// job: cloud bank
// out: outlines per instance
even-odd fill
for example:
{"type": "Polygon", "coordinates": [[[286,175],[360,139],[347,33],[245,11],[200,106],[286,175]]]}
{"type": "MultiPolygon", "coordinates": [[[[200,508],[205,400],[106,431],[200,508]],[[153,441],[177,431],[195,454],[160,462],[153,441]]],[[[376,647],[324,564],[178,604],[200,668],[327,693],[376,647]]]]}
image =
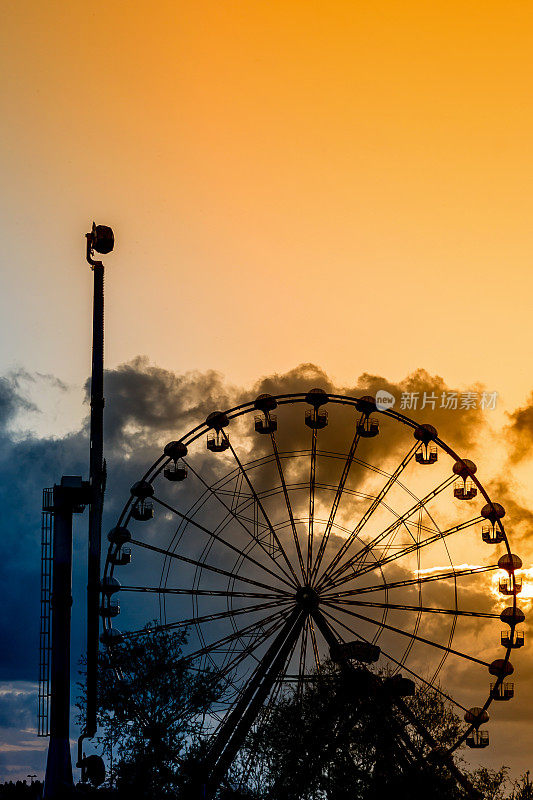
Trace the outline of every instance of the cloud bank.
{"type": "MultiPolygon", "coordinates": [[[[35,695],[33,687],[37,676],[40,567],[40,513],[42,489],[58,481],[63,474],[88,475],[88,417],[79,429],[61,438],[46,438],[12,433],[12,423],[37,407],[21,392],[21,377],[32,380],[27,374],[14,373],[0,378],[0,506],[3,520],[0,547],[4,594],[0,628],[0,640],[9,643],[0,653],[0,728],[22,731],[34,726],[35,695]],[[24,682],[24,691],[13,689],[14,682],[24,682]]],[[[105,373],[105,452],[108,470],[104,532],[113,524],[118,510],[129,494],[130,485],[161,452],[162,445],[197,425],[213,410],[230,407],[249,400],[262,393],[275,394],[306,391],[317,386],[331,393],[375,394],[378,389],[385,389],[399,399],[404,392],[440,396],[451,389],[442,378],[419,369],[396,384],[379,375],[362,374],[353,386],[339,388],[321,368],[309,362],[285,373],[265,376],[250,388],[230,386],[218,372],[179,374],[154,365],[140,357],[105,373]]],[[[438,428],[440,436],[460,452],[470,452],[487,427],[486,417],[480,408],[452,412],[437,405],[435,409],[405,412],[438,428]]],[[[508,430],[509,464],[527,459],[533,440],[533,394],[528,405],[511,414],[508,430]]],[[[75,526],[75,609],[83,608],[86,520],[83,516],[75,526]]],[[[513,493],[505,470],[495,489],[508,508],[509,515],[520,519],[521,538],[525,538],[525,528],[533,522],[533,512],[512,500],[513,493]]],[[[83,651],[83,614],[74,610],[73,654],[83,651]]],[[[292,445],[299,446],[308,432],[301,423],[302,406],[291,409],[295,421],[292,445]]],[[[20,754],[4,748],[0,760],[7,772],[12,768],[20,754]]],[[[332,445],[346,443],[345,431],[331,428],[332,445]]],[[[68,391],[54,376],[43,376],[64,391],[68,391]]],[[[34,767],[42,763],[42,754],[36,745],[34,767]]]]}

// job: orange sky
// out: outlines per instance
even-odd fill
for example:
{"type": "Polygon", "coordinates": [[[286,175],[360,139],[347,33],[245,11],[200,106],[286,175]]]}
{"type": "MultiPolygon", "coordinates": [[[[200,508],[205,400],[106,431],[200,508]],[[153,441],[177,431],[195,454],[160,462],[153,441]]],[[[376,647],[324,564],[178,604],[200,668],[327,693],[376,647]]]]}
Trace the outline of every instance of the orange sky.
{"type": "Polygon", "coordinates": [[[533,333],[530,313],[533,113],[530,100],[533,6],[527,2],[258,2],[49,2],[6,3],[2,27],[3,149],[3,253],[5,261],[2,365],[20,363],[79,383],[88,372],[90,275],[83,262],[83,235],[93,217],[116,227],[117,253],[107,261],[107,359],[111,366],[140,353],[173,369],[218,368],[231,380],[248,382],[269,371],[286,369],[301,361],[316,361],[343,383],[366,369],[397,379],[418,365],[442,374],[451,385],[470,386],[479,379],[500,392],[512,407],[532,388],[526,342],[533,333]]]}

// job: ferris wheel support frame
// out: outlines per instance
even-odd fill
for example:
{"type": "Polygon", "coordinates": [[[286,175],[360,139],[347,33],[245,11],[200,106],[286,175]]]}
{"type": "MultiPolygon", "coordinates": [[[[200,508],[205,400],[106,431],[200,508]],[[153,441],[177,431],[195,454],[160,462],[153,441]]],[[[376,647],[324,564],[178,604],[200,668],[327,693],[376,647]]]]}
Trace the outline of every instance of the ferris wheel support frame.
{"type": "Polygon", "coordinates": [[[278,635],[260,664],[255,676],[250,682],[245,692],[227,720],[227,724],[223,725],[208,755],[209,775],[206,791],[207,798],[212,798],[219,787],[236,755],[255,721],[260,709],[271,690],[293,646],[300,635],[306,615],[304,607],[296,607],[289,616],[278,635]]]}
{"type": "MultiPolygon", "coordinates": [[[[245,692],[220,729],[208,753],[207,760],[207,782],[202,785],[202,796],[210,800],[214,797],[235,757],[253,726],[259,710],[270,692],[309,616],[313,619],[330,648],[335,648],[339,642],[330,624],[319,609],[313,593],[304,588],[300,592],[300,605],[294,609],[259,665],[245,692]]],[[[427,759],[414,747],[409,735],[392,715],[389,719],[396,737],[394,744],[399,762],[411,767],[427,767],[427,759]]],[[[434,753],[438,752],[437,742],[427,728],[417,717],[401,697],[391,697],[391,703],[408,721],[434,753]]],[[[480,793],[456,765],[451,753],[445,753],[442,759],[442,764],[471,800],[479,800],[480,793]]],[[[382,680],[364,665],[359,664],[359,670],[363,669],[370,677],[373,684],[379,689],[382,680]]],[[[346,659],[340,663],[341,670],[351,675],[356,670],[351,662],[346,659]]]]}

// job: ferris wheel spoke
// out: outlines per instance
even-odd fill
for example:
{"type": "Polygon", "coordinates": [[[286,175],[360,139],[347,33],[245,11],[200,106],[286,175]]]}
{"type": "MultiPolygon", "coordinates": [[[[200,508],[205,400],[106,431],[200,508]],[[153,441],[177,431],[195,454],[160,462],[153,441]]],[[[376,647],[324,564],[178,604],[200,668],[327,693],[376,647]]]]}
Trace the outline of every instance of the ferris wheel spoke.
{"type": "Polygon", "coordinates": [[[203,590],[191,588],[148,587],[140,586],[120,586],[120,592],[126,591],[144,593],[151,593],[169,595],[188,595],[213,597],[236,598],[278,599],[282,597],[273,593],[242,592],[219,590],[203,590]]]}
{"type": "Polygon", "coordinates": [[[163,507],[175,514],[183,520],[192,525],[203,532],[214,540],[224,545],[231,550],[241,556],[273,577],[277,580],[281,581],[292,589],[292,584],[249,555],[244,553],[241,549],[232,544],[214,532],[205,527],[187,515],[181,512],[164,501],[154,496],[153,500],[163,507]]]}
{"type": "Polygon", "coordinates": [[[285,590],[277,588],[244,576],[236,574],[215,566],[164,549],[148,543],[131,539],[132,544],[164,555],[206,570],[212,572],[243,582],[285,595],[290,596],[285,590]]]}
{"type": "MultiPolygon", "coordinates": [[[[423,508],[432,500],[452,484],[456,476],[451,476],[430,492],[423,498],[419,500],[407,511],[365,545],[347,561],[340,565],[333,572],[331,571],[333,564],[328,567],[327,578],[325,573],[322,577],[320,585],[329,585],[350,568],[354,562],[355,563],[363,557],[388,536],[403,524],[407,522],[413,514],[423,508]]],[[[334,560],[337,565],[357,538],[360,532],[355,533],[356,529],[354,529],[341,548],[334,560]]]]}
{"type": "Polygon", "coordinates": [[[338,605],[328,602],[322,601],[324,605],[335,608],[336,610],[377,626],[399,634],[410,639],[413,639],[427,645],[484,666],[488,668],[490,665],[489,663],[470,655],[417,635],[408,632],[384,622],[376,620],[372,618],[344,608],[339,608],[338,605]]]}
{"type": "Polygon", "coordinates": [[[217,622],[221,620],[240,616],[243,614],[252,614],[258,611],[266,611],[272,608],[277,608],[288,603],[288,600],[275,600],[269,603],[257,603],[253,605],[226,611],[218,611],[213,614],[205,614],[201,616],[175,622],[170,622],[166,624],[166,629],[181,628],[191,625],[203,625],[210,622],[217,622]]]}
{"type": "MultiPolygon", "coordinates": [[[[432,683],[407,666],[403,662],[398,660],[388,652],[380,648],[383,656],[400,667],[429,688],[435,691],[463,711],[467,711],[467,708],[445,692],[437,685],[432,683]]],[[[323,611],[324,615],[332,620],[336,624],[366,643],[371,644],[369,640],[364,637],[358,632],[338,619],[328,611],[323,611]]]]}
{"type": "Polygon", "coordinates": [[[416,442],[399,464],[393,474],[389,476],[387,481],[377,496],[373,498],[372,502],[338,552],[325,569],[319,583],[321,583],[334,571],[336,566],[340,562],[370,518],[383,501],[390,490],[394,485],[412,458],[418,448],[418,442],[416,442]]]}
{"type": "Polygon", "coordinates": [[[356,425],[356,431],[351,443],[349,451],[343,466],[343,468],[335,494],[328,520],[320,545],[317,555],[310,582],[312,583],[318,573],[325,551],[343,493],[354,458],[355,454],[360,438],[359,430],[356,425]]]}
{"type": "Polygon", "coordinates": [[[315,629],[314,626],[314,622],[312,618],[310,618],[309,626],[315,664],[317,671],[319,671],[321,666],[320,663],[320,659],[319,650],[317,642],[315,629]]]}
{"type": "Polygon", "coordinates": [[[309,617],[306,618],[301,634],[299,664],[297,688],[297,693],[300,698],[304,687],[307,647],[309,631],[309,617]]]}
{"type": "MultiPolygon", "coordinates": [[[[317,428],[313,426],[312,433],[312,438],[310,464],[309,491],[309,510],[307,554],[306,583],[310,583],[310,577],[312,564],[313,548],[314,522],[315,491],[316,477],[317,436],[317,428]]],[[[318,413],[316,408],[314,414],[316,419],[318,413]]]]}
{"type": "MultiPolygon", "coordinates": [[[[236,507],[233,508],[228,505],[216,490],[205,481],[201,476],[190,464],[184,460],[188,468],[206,488],[222,505],[226,510],[244,530],[259,546],[276,567],[290,580],[290,576],[274,558],[265,546],[259,537],[244,523],[242,518],[235,511],[239,506],[239,502],[236,503],[236,507]]],[[[235,493],[233,493],[233,500],[235,497],[235,493]]],[[[242,472],[239,473],[242,479],[242,472]]],[[[247,520],[252,522],[254,520],[247,520]]]]}
{"type": "Polygon", "coordinates": [[[405,548],[381,559],[375,557],[375,561],[368,565],[364,560],[362,567],[356,568],[351,560],[350,565],[353,570],[353,574],[343,577],[340,575],[329,584],[327,588],[337,588],[352,580],[356,577],[362,576],[382,567],[387,564],[402,558],[414,552],[418,552],[422,549],[436,542],[442,541],[449,536],[466,529],[482,521],[483,517],[479,516],[444,531],[440,531],[421,541],[409,545],[405,548]]]}
{"type": "MultiPolygon", "coordinates": [[[[206,645],[189,654],[183,656],[183,661],[191,661],[220,649],[240,638],[250,637],[257,631],[264,630],[264,626],[271,625],[271,630],[269,634],[278,630],[283,624],[286,618],[287,610],[283,609],[272,614],[262,620],[250,624],[227,635],[208,645],[206,645]]],[[[250,648],[255,649],[255,641],[251,641],[243,650],[248,656],[251,651],[250,648]]]]}
{"type": "Polygon", "coordinates": [[[401,610],[417,612],[449,615],[493,619],[499,619],[499,614],[495,613],[472,611],[453,609],[448,609],[418,605],[408,605],[391,603],[369,602],[354,600],[347,600],[337,599],[336,603],[340,605],[356,606],[374,608],[396,610],[401,610]]]}
{"type": "Polygon", "coordinates": [[[465,530],[482,521],[484,517],[478,516],[443,531],[439,531],[431,536],[420,541],[416,541],[407,547],[392,554],[380,560],[378,558],[375,564],[366,565],[363,569],[358,570],[354,573],[358,576],[366,574],[373,571],[377,568],[402,558],[414,552],[418,555],[422,549],[438,542],[443,542],[448,537],[454,534],[465,530]]]}
{"type": "MultiPolygon", "coordinates": [[[[246,648],[233,657],[228,664],[218,669],[211,674],[211,680],[208,680],[207,685],[211,686],[217,683],[226,681],[226,685],[231,684],[231,678],[227,678],[241,663],[250,657],[256,658],[253,653],[273,635],[280,627],[279,619],[264,630],[261,635],[255,637],[254,641],[246,648]]],[[[209,654],[202,651],[201,656],[209,654]]],[[[184,658],[191,659],[190,655],[184,658]]]]}
{"type": "Polygon", "coordinates": [[[228,664],[218,669],[215,675],[215,679],[225,678],[243,662],[250,657],[256,658],[253,653],[273,635],[280,628],[280,622],[278,619],[267,628],[262,628],[263,632],[259,635],[255,636],[254,640],[245,648],[231,659],[228,664]]]}
{"type": "MultiPolygon", "coordinates": [[[[426,529],[422,523],[422,510],[420,509],[418,514],[418,518],[414,526],[416,529],[416,535],[415,537],[409,528],[408,531],[414,543],[419,543],[421,539],[422,531],[426,530],[433,535],[435,533],[435,529],[426,529]]],[[[392,551],[395,546],[395,541],[400,529],[398,527],[383,546],[382,558],[387,557],[387,554],[392,551]]],[[[420,568],[420,550],[418,549],[416,553],[417,563],[417,573],[420,568]]],[[[440,533],[440,529],[435,525],[436,530],[440,533]]]]}
{"type": "MultiPolygon", "coordinates": [[[[269,609],[285,605],[290,601],[287,600],[278,600],[272,602],[248,606],[243,608],[235,609],[198,616],[187,619],[169,623],[163,625],[157,626],[157,631],[171,630],[196,624],[204,624],[238,616],[244,614],[252,613],[269,609]]],[[[132,637],[143,632],[142,628],[141,631],[132,631],[123,635],[126,637],[132,637]]]]}
{"type": "Polygon", "coordinates": [[[271,432],[271,441],[274,455],[283,491],[286,506],[290,521],[294,541],[300,568],[302,575],[302,579],[305,580],[305,569],[302,552],[298,535],[289,494],[286,482],[274,432],[271,432]]]}
{"type": "Polygon", "coordinates": [[[276,533],[263,505],[243,465],[238,457],[232,444],[223,428],[221,431],[225,441],[226,441],[235,461],[241,472],[253,496],[258,508],[259,508],[268,526],[269,531],[280,553],[285,561],[294,580],[294,587],[298,586],[299,582],[293,567],[276,533]]]}
{"type": "Polygon", "coordinates": [[[498,565],[482,566],[459,570],[452,570],[444,572],[438,572],[420,577],[387,583],[383,582],[379,584],[357,588],[320,596],[325,600],[333,600],[337,601],[339,598],[353,596],[369,592],[383,591],[436,581],[454,579],[458,577],[469,576],[476,574],[492,571],[499,569],[498,565]]]}

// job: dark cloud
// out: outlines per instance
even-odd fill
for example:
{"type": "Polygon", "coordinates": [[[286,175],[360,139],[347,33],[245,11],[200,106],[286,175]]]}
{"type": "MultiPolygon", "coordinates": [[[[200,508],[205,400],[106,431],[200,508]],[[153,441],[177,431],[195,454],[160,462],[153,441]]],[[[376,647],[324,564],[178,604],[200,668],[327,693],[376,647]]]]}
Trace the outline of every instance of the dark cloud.
{"type": "Polygon", "coordinates": [[[252,399],[257,395],[265,393],[275,395],[279,394],[308,392],[311,388],[320,388],[327,392],[335,392],[335,387],[325,372],[318,366],[310,362],[302,364],[283,374],[276,373],[262,378],[256,383],[248,399],[252,399]]]}
{"type": "MultiPolygon", "coordinates": [[[[447,385],[441,376],[429,374],[426,370],[418,369],[398,383],[391,383],[385,378],[367,373],[361,375],[355,387],[346,391],[357,394],[363,392],[374,396],[379,389],[384,389],[397,397],[394,410],[401,411],[401,394],[412,394],[417,396],[417,408],[405,409],[403,413],[421,423],[429,423],[436,427],[440,437],[455,450],[460,451],[469,449],[475,444],[479,429],[485,424],[484,413],[479,404],[474,408],[461,408],[460,391],[447,385]],[[458,392],[458,409],[450,409],[443,406],[443,394],[447,396],[450,392],[458,392]],[[434,399],[435,409],[429,402],[430,397],[434,399]],[[421,407],[426,397],[426,408],[421,407]]],[[[474,386],[471,391],[481,392],[484,387],[474,386]]]]}
{"type": "MultiPolygon", "coordinates": [[[[305,392],[314,387],[320,388],[327,392],[355,396],[368,395],[375,396],[379,389],[387,391],[396,398],[394,409],[400,412],[402,394],[412,394],[416,396],[416,407],[402,411],[421,423],[430,423],[437,428],[439,435],[455,449],[469,448],[475,444],[478,430],[485,424],[484,413],[478,404],[477,408],[461,409],[459,396],[459,408],[453,410],[442,406],[442,395],[456,390],[446,384],[442,377],[430,375],[427,371],[420,369],[410,374],[402,381],[394,383],[382,376],[363,373],[352,386],[335,386],[323,370],[311,363],[303,364],[284,374],[267,376],[256,383],[252,396],[263,393],[280,394],[291,392],[305,392]],[[421,407],[426,397],[426,408],[421,407]],[[431,397],[435,408],[430,402],[431,397]]],[[[472,391],[482,391],[483,387],[475,386],[472,391]]]]}
{"type": "MultiPolygon", "coordinates": [[[[180,430],[184,432],[204,419],[213,410],[231,405],[238,392],[225,385],[221,375],[213,370],[205,373],[192,372],[181,375],[150,364],[146,358],[139,357],[106,373],[105,391],[107,400],[105,414],[106,436],[106,447],[121,448],[126,443],[131,449],[137,444],[143,446],[150,445],[162,434],[180,430]]],[[[89,392],[89,381],[86,388],[89,392]]]]}
{"type": "Polygon", "coordinates": [[[33,411],[37,410],[35,405],[21,394],[19,388],[19,383],[17,379],[17,373],[10,373],[8,376],[0,377],[0,431],[2,431],[16,416],[20,411],[33,411]]]}
{"type": "Polygon", "coordinates": [[[0,728],[11,728],[26,729],[30,730],[35,727],[37,698],[35,690],[31,690],[13,683],[12,685],[0,686],[0,728]]]}
{"type": "MultiPolygon", "coordinates": [[[[40,568],[40,525],[42,489],[59,481],[63,474],[88,475],[88,417],[80,429],[61,438],[40,438],[33,436],[10,436],[9,425],[22,412],[38,410],[21,392],[22,383],[31,381],[32,376],[20,370],[0,379],[0,502],[4,534],[0,540],[0,559],[3,575],[3,613],[0,619],[0,639],[10,645],[2,648],[0,659],[0,679],[35,679],[37,674],[40,568]]],[[[127,499],[131,485],[160,453],[163,442],[177,436],[204,419],[211,410],[233,404],[237,393],[224,385],[221,376],[214,372],[179,375],[149,364],[146,359],[139,358],[106,373],[105,384],[106,403],[105,420],[106,454],[109,476],[106,498],[105,530],[112,526],[120,505],[127,499]]],[[[86,544],[86,516],[76,519],[74,540],[75,556],[75,584],[84,587],[83,573],[86,544]]],[[[75,620],[73,651],[82,649],[83,629],[75,620]]],[[[76,600],[82,601],[83,590],[79,588],[76,600]]]]}
{"type": "Polygon", "coordinates": [[[24,383],[35,384],[39,382],[43,382],[54,388],[64,392],[68,391],[68,385],[63,381],[52,374],[39,372],[31,373],[24,369],[19,367],[11,372],[10,375],[16,388],[20,388],[24,383]]]}
{"type": "Polygon", "coordinates": [[[509,456],[512,462],[518,462],[530,456],[533,443],[533,392],[528,396],[528,401],[526,405],[517,409],[509,415],[510,421],[507,432],[511,446],[509,456]]]}

